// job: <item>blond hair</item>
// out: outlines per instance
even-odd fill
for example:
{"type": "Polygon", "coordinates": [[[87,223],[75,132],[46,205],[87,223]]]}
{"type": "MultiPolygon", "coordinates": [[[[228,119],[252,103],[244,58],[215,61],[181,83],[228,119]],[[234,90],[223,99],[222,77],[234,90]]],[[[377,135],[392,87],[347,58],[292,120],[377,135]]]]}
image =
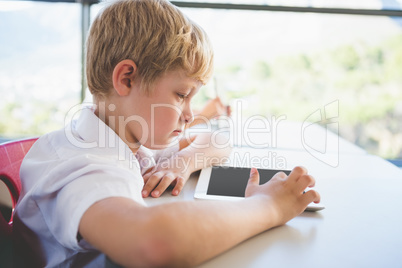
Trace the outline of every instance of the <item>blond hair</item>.
{"type": "Polygon", "coordinates": [[[179,69],[183,69],[189,77],[193,77],[205,84],[212,75],[213,63],[213,51],[209,40],[203,29],[189,19],[176,7],[167,1],[163,0],[119,0],[109,5],[97,16],[92,25],[87,40],[86,55],[86,70],[88,86],[93,95],[107,96],[113,86],[112,77],[114,67],[122,60],[129,59],[135,62],[138,68],[137,72],[141,78],[141,86],[147,90],[164,72],[179,69]]]}

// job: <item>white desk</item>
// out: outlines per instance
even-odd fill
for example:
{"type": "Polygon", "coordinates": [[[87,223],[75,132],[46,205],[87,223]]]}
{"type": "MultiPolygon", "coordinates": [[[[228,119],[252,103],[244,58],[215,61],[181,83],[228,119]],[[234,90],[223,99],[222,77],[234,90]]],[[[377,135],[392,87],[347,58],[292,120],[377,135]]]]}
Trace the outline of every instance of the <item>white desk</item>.
{"type": "MultiPolygon", "coordinates": [[[[317,124],[313,124],[304,122],[282,121],[276,122],[271,122],[266,119],[258,120],[258,117],[253,119],[245,119],[234,121],[225,121],[222,128],[217,131],[228,134],[235,147],[271,148],[298,151],[302,151],[315,150],[321,153],[335,153],[340,152],[346,154],[367,154],[363,149],[341,138],[336,134],[317,124]]],[[[198,125],[187,131],[197,132],[202,131],[211,130],[214,126],[198,125]]]]}
{"type": "MultiPolygon", "coordinates": [[[[317,213],[311,212],[305,212],[290,221],[286,225],[269,230],[250,239],[199,266],[200,268],[233,267],[337,267],[402,267],[402,171],[388,162],[378,157],[367,154],[341,138],[340,144],[344,144],[340,150],[337,167],[332,167],[299,148],[293,150],[285,148],[277,148],[270,151],[286,159],[286,168],[292,168],[296,165],[302,165],[308,168],[309,172],[316,178],[317,183],[316,188],[320,193],[326,209],[317,213]]],[[[147,198],[146,202],[150,205],[185,200],[193,200],[194,191],[197,181],[197,174],[193,174],[185,186],[184,190],[179,197],[172,197],[169,192],[156,199],[147,198]]],[[[233,153],[243,154],[248,153],[257,156],[265,156],[269,150],[256,150],[248,148],[235,148],[233,153]]],[[[327,152],[328,157],[338,157],[337,152],[327,152]]]]}

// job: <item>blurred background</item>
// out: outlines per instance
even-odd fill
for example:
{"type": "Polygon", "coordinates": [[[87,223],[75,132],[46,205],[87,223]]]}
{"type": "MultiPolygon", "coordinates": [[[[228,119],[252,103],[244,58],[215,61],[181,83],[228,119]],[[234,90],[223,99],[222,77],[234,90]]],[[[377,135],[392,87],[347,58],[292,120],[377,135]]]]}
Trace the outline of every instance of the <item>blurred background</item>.
{"type": "MultiPolygon", "coordinates": [[[[285,115],[288,121],[305,121],[313,112],[337,100],[339,107],[339,135],[373,154],[389,159],[401,159],[402,154],[402,24],[401,1],[375,0],[361,1],[357,0],[339,1],[328,0],[234,1],[202,1],[202,2],[227,4],[224,8],[190,7],[181,7],[182,11],[204,28],[209,35],[215,50],[215,79],[205,86],[195,100],[195,108],[199,108],[210,98],[214,97],[216,86],[224,102],[233,105],[238,99],[243,102],[242,116],[260,115],[266,117],[285,115]],[[246,4],[258,8],[283,6],[285,10],[242,10],[231,8],[230,4],[237,5],[246,4]],[[360,15],[348,14],[348,10],[360,10],[360,15]],[[313,12],[300,12],[299,7],[304,8],[313,12]],[[388,13],[381,11],[396,11],[388,13]]],[[[95,3],[23,1],[0,1],[0,139],[5,140],[40,135],[64,127],[67,112],[83,100],[92,101],[82,78],[82,31],[85,27],[85,20],[91,21],[105,3],[95,3]]],[[[188,6],[194,1],[180,2],[188,6]]]]}

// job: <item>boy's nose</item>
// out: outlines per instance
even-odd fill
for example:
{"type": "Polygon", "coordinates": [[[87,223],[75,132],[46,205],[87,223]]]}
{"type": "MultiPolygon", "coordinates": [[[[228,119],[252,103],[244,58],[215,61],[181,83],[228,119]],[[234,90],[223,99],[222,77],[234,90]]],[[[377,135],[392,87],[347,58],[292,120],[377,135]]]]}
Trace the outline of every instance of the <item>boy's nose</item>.
{"type": "Polygon", "coordinates": [[[192,112],[190,109],[189,111],[185,112],[187,111],[183,111],[182,116],[182,120],[186,123],[184,124],[189,124],[193,122],[194,121],[194,117],[192,112]]]}

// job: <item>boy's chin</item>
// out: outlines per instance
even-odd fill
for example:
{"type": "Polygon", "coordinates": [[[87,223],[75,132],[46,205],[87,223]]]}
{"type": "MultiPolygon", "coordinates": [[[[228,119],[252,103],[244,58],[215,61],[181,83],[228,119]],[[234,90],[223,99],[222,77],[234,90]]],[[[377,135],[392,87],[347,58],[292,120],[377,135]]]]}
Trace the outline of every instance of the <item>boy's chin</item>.
{"type": "Polygon", "coordinates": [[[177,138],[177,136],[166,141],[156,143],[155,141],[153,144],[145,144],[143,145],[149,149],[156,150],[166,149],[172,146],[178,145],[176,144],[180,141],[177,138]]]}

